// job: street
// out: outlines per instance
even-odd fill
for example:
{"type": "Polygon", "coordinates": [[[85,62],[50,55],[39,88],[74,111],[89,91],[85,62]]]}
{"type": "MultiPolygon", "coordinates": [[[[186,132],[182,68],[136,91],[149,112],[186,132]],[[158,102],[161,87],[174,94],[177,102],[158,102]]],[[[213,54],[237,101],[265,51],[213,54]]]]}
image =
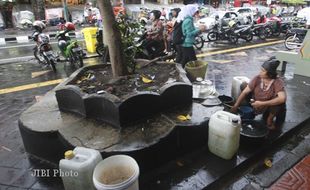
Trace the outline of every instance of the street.
{"type": "MultiPolygon", "coordinates": [[[[38,64],[32,55],[32,50],[33,44],[29,43],[27,44],[11,44],[7,46],[0,46],[0,106],[0,147],[1,145],[0,153],[0,189],[55,189],[59,190],[63,188],[60,178],[36,178],[31,175],[32,169],[37,169],[48,168],[49,166],[28,155],[25,151],[18,127],[18,120],[21,113],[40,99],[46,93],[70,75],[74,70],[66,63],[62,62],[57,64],[57,73],[53,73],[49,68],[44,68],[38,64]]],[[[209,62],[207,73],[207,78],[215,81],[216,89],[220,94],[230,95],[231,81],[233,76],[246,76],[250,78],[257,74],[262,63],[277,51],[285,49],[283,43],[280,39],[274,39],[269,41],[254,42],[249,44],[240,44],[238,47],[225,44],[206,44],[205,48],[197,53],[198,58],[209,62]]],[[[101,59],[96,57],[84,59],[86,65],[101,64],[101,59]]],[[[284,78],[290,81],[293,77],[293,66],[289,65],[284,78]]],[[[289,121],[293,122],[295,118],[289,117],[289,121]]],[[[50,147],[46,147],[47,152],[50,147]]],[[[196,186],[198,190],[200,186],[196,186]]]]}

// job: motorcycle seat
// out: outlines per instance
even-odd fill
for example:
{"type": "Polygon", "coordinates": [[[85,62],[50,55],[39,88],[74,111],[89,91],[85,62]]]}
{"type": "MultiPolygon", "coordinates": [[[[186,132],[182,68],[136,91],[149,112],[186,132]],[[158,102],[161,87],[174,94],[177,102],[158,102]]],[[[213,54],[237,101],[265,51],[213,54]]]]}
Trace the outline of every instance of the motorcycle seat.
{"type": "Polygon", "coordinates": [[[262,27],[266,25],[265,23],[261,23],[259,24],[255,24],[254,27],[262,27]]]}
{"type": "Polygon", "coordinates": [[[292,28],[290,32],[293,33],[299,34],[302,35],[306,35],[306,34],[308,30],[307,29],[297,28],[292,28]]]}

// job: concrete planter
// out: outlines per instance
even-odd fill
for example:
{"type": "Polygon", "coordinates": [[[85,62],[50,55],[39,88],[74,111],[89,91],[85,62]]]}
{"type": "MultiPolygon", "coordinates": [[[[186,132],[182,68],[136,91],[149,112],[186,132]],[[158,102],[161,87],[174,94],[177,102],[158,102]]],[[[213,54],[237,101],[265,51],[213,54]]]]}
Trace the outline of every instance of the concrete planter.
{"type": "Polygon", "coordinates": [[[70,76],[70,78],[61,84],[61,87],[56,90],[56,97],[60,111],[75,113],[84,117],[97,119],[108,123],[116,127],[121,127],[129,123],[134,122],[172,108],[178,106],[188,104],[192,102],[192,87],[190,83],[183,72],[181,71],[179,66],[176,66],[177,71],[179,71],[181,82],[174,82],[161,86],[158,93],[147,91],[133,92],[129,94],[124,98],[121,98],[109,93],[99,94],[88,94],[83,92],[78,86],[70,85],[74,81],[86,71],[99,69],[103,67],[108,67],[111,65],[96,65],[85,67],[77,71],[70,76]]]}

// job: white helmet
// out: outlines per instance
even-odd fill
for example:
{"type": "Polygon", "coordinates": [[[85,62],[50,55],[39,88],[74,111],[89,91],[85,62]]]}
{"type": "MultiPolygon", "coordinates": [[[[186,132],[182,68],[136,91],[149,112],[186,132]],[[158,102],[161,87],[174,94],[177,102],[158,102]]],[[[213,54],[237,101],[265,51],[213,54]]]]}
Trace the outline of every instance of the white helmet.
{"type": "Polygon", "coordinates": [[[37,30],[43,31],[46,27],[46,26],[42,21],[36,20],[38,21],[34,21],[32,25],[33,25],[33,27],[37,30]]]}

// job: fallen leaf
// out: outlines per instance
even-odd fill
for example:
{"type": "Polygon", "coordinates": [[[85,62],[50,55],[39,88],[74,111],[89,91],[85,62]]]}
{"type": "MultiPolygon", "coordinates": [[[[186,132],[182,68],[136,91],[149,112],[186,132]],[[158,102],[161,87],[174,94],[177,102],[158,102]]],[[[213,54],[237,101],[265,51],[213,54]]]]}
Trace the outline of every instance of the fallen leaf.
{"type": "Polygon", "coordinates": [[[142,77],[142,81],[145,83],[151,83],[153,80],[147,78],[143,76],[142,77]]]}
{"type": "Polygon", "coordinates": [[[272,161],[269,159],[265,159],[264,163],[266,167],[267,166],[269,168],[273,167],[272,166],[272,161]]]}
{"type": "Polygon", "coordinates": [[[188,120],[187,117],[188,116],[180,115],[177,117],[180,121],[187,121],[188,120]]]}

